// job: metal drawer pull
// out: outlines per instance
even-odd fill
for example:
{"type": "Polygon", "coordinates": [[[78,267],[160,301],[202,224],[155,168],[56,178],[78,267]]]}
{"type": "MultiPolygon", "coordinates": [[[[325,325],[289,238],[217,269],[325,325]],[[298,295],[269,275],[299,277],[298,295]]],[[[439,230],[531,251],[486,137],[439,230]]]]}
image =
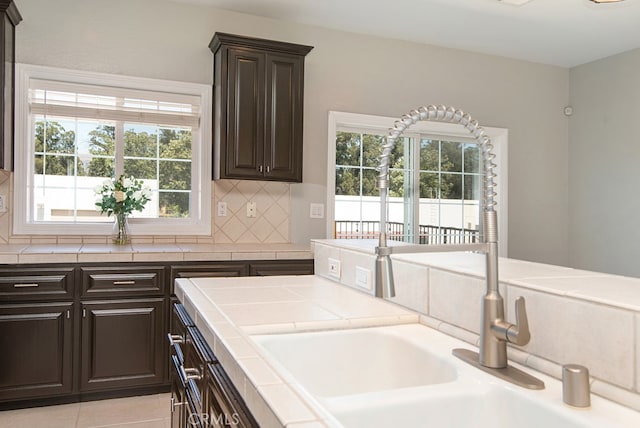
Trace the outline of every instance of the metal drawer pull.
{"type": "Polygon", "coordinates": [[[185,368],[182,364],[179,369],[183,378],[186,380],[195,379],[193,380],[198,380],[202,379],[202,376],[197,368],[185,368]]]}
{"type": "Polygon", "coordinates": [[[40,285],[37,283],[23,283],[17,284],[18,283],[14,284],[14,288],[22,288],[33,287],[37,287],[40,285]]]}
{"type": "Polygon", "coordinates": [[[258,169],[259,173],[262,173],[263,171],[263,165],[260,165],[258,169]]]}
{"type": "Polygon", "coordinates": [[[168,336],[168,338],[170,346],[172,346],[176,344],[180,344],[184,343],[184,339],[183,336],[169,333],[168,336]]]}
{"type": "Polygon", "coordinates": [[[186,401],[178,402],[177,403],[174,397],[171,397],[171,413],[174,413],[176,409],[176,407],[181,406],[186,404],[188,403],[186,401]]]}
{"type": "Polygon", "coordinates": [[[270,167],[268,164],[266,167],[266,172],[269,173],[270,173],[271,168],[270,167]]]}
{"type": "Polygon", "coordinates": [[[136,281],[134,280],[125,280],[121,281],[113,281],[113,285],[135,285],[136,281]]]}

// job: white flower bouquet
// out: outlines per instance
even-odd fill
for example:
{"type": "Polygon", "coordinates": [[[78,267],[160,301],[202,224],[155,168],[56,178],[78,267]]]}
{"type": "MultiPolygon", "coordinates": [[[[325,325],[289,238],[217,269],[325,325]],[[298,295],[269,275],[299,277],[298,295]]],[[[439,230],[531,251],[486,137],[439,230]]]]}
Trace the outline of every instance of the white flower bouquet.
{"type": "Polygon", "coordinates": [[[118,179],[108,179],[94,189],[95,193],[101,197],[95,204],[101,213],[107,213],[108,216],[114,215],[116,219],[118,231],[113,241],[117,244],[125,244],[129,242],[126,222],[128,215],[135,211],[139,211],[143,210],[145,205],[151,198],[151,192],[149,188],[143,185],[143,182],[132,177],[127,177],[123,174],[118,179]]]}

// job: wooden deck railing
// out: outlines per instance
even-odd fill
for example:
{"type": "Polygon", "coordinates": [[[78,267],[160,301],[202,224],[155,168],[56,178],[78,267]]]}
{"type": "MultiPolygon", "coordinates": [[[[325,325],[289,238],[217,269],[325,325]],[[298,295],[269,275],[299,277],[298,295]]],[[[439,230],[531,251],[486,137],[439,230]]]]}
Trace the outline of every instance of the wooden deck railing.
{"type": "MultiPolygon", "coordinates": [[[[479,231],[475,229],[471,229],[450,227],[444,227],[432,225],[419,225],[419,244],[451,244],[474,243],[479,242],[479,231]]],[[[376,239],[379,234],[379,228],[380,226],[378,221],[364,221],[336,220],[334,223],[334,238],[339,239],[376,239]]],[[[394,240],[403,241],[405,236],[404,231],[404,224],[397,222],[387,222],[387,233],[388,239],[394,240]]]]}

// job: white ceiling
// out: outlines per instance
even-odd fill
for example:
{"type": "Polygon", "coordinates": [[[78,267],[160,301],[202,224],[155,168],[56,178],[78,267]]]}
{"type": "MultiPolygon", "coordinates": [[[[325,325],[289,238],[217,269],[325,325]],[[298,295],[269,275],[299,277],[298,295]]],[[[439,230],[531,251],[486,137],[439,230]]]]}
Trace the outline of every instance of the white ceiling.
{"type": "Polygon", "coordinates": [[[640,0],[626,0],[620,3],[598,5],[587,0],[355,0],[176,0],[184,2],[206,4],[224,9],[286,21],[314,25],[327,28],[461,49],[562,66],[570,67],[640,47],[640,0]],[[519,6],[506,3],[526,3],[519,6]]]}

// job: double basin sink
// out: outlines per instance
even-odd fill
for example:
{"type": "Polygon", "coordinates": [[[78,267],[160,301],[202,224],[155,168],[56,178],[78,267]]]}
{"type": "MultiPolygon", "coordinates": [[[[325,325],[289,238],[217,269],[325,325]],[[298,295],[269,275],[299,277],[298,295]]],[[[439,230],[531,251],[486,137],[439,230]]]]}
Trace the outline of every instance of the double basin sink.
{"type": "Polygon", "coordinates": [[[470,347],[464,343],[421,324],[400,325],[355,329],[297,333],[252,335],[251,339],[259,345],[265,358],[288,383],[319,410],[331,426],[380,428],[397,427],[434,427],[461,428],[466,427],[517,428],[588,428],[640,426],[640,414],[627,408],[597,397],[592,397],[592,408],[584,410],[570,408],[562,403],[562,387],[559,381],[543,376],[547,388],[539,391],[527,390],[510,384],[483,372],[455,358],[451,353],[452,348],[470,347]]]}

